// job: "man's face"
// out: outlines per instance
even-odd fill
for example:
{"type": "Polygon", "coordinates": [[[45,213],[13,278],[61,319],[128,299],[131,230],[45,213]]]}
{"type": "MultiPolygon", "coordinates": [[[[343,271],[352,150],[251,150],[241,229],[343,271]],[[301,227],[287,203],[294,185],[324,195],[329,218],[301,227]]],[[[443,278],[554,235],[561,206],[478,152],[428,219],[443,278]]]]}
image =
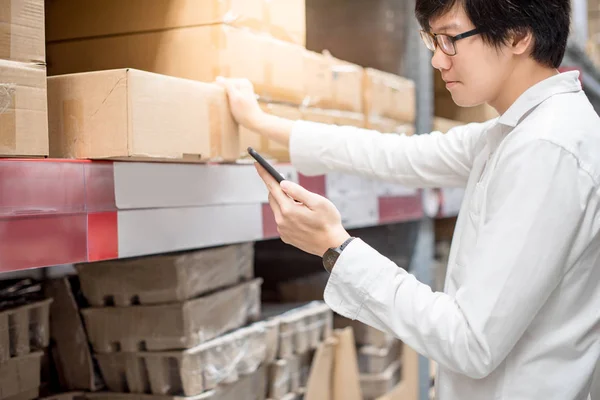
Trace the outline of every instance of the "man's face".
{"type": "MultiPolygon", "coordinates": [[[[493,103],[499,96],[505,82],[510,75],[512,69],[510,53],[500,48],[493,47],[485,43],[480,35],[476,35],[455,41],[456,55],[450,57],[437,48],[432,60],[433,67],[439,70],[454,101],[458,106],[469,107],[487,103],[493,103]]],[[[461,6],[458,5],[442,16],[431,21],[431,32],[435,34],[445,34],[451,36],[455,36],[476,28],[469,19],[461,6]]]]}

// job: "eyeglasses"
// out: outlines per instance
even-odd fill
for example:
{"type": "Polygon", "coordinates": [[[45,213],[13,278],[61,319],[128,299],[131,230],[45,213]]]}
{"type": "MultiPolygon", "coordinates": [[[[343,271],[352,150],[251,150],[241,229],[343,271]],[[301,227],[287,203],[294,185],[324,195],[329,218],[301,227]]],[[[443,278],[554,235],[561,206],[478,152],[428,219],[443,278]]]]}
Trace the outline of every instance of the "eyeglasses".
{"type": "Polygon", "coordinates": [[[455,43],[456,41],[476,35],[480,33],[479,29],[475,29],[455,36],[451,36],[443,34],[436,34],[422,30],[420,32],[421,37],[427,48],[433,52],[434,52],[438,46],[446,55],[451,56],[455,56],[457,53],[455,43]]]}

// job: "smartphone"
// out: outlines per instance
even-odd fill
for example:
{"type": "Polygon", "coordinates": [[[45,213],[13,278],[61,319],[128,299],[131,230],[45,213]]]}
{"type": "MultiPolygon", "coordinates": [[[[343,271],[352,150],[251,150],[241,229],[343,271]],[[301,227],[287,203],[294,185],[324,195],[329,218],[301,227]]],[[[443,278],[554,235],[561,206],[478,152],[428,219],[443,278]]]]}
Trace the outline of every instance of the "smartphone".
{"type": "Polygon", "coordinates": [[[279,183],[286,179],[278,172],[274,169],[272,165],[265,160],[262,156],[251,147],[248,147],[247,151],[272,177],[279,183]]]}

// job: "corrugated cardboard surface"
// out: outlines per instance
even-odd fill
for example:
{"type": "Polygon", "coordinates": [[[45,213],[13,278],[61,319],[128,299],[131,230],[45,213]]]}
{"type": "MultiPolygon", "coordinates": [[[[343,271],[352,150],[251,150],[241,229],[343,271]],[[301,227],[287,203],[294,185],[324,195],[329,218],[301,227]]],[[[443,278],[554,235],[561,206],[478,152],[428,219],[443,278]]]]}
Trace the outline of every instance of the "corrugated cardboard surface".
{"type": "Polygon", "coordinates": [[[391,74],[369,68],[365,70],[364,79],[364,90],[365,112],[369,117],[385,117],[394,119],[400,121],[413,123],[415,121],[416,99],[415,86],[413,81],[391,74]]]}
{"type": "MultiPolygon", "coordinates": [[[[265,137],[240,125],[240,156],[248,157],[247,152],[247,147],[252,147],[262,155],[266,157],[274,159],[280,162],[290,162],[289,148],[265,137]]],[[[261,102],[260,104],[262,109],[269,114],[292,120],[298,120],[302,119],[302,114],[299,107],[282,104],[261,102]]]]}
{"type": "Polygon", "coordinates": [[[258,279],[242,284],[182,303],[174,303],[161,305],[122,307],[89,308],[82,310],[90,342],[96,352],[103,353],[118,351],[133,352],[143,350],[153,351],[191,348],[257,319],[260,314],[260,286],[263,280],[258,279]]]}
{"type": "Polygon", "coordinates": [[[306,106],[326,108],[334,108],[333,71],[333,61],[331,57],[316,52],[304,51],[304,58],[305,88],[306,98],[303,105],[306,106]]]}
{"type": "Polygon", "coordinates": [[[91,305],[100,307],[107,305],[126,306],[136,304],[154,304],[184,301],[218,289],[230,286],[253,278],[253,243],[240,244],[196,251],[83,264],[76,265],[83,293],[91,305]]]}
{"type": "Polygon", "coordinates": [[[414,134],[415,130],[415,126],[410,123],[403,123],[389,118],[379,117],[370,117],[366,123],[368,129],[375,130],[382,133],[388,133],[405,134],[409,136],[414,134]]]}
{"type": "Polygon", "coordinates": [[[150,3],[146,0],[89,0],[83,1],[61,0],[53,0],[48,3],[47,17],[47,40],[50,42],[73,39],[161,30],[226,22],[234,26],[245,27],[271,34],[278,38],[305,46],[306,36],[304,0],[154,0],[150,3]]]}
{"type": "Polygon", "coordinates": [[[42,352],[36,352],[30,354],[14,358],[0,364],[0,400],[8,399],[23,394],[20,398],[24,399],[31,399],[37,397],[40,384],[40,375],[42,352]]]}
{"type": "Polygon", "coordinates": [[[219,385],[231,384],[238,381],[243,377],[254,373],[265,362],[267,353],[266,329],[264,323],[258,323],[219,337],[187,351],[119,353],[97,354],[98,360],[110,391],[118,392],[144,393],[149,391],[155,394],[178,394],[188,396],[193,396],[215,388],[219,385]]]}
{"type": "Polygon", "coordinates": [[[50,332],[53,344],[52,352],[61,387],[71,390],[88,390],[93,391],[101,389],[104,385],[101,377],[97,374],[88,339],[79,311],[79,307],[73,293],[71,283],[67,277],[48,281],[45,285],[45,293],[54,300],[51,307],[50,332]]]}
{"type": "Polygon", "coordinates": [[[48,156],[48,125],[46,79],[46,72],[43,66],[0,60],[0,156],[48,156]]]}
{"type": "Polygon", "coordinates": [[[50,148],[52,157],[65,158],[125,158],[130,157],[167,159],[187,161],[218,160],[233,160],[237,158],[238,140],[237,125],[230,114],[224,89],[216,85],[208,84],[130,69],[123,69],[52,77],[48,79],[49,99],[50,148]]]}
{"type": "Polygon", "coordinates": [[[207,82],[213,82],[217,76],[249,78],[255,86],[257,93],[266,99],[300,104],[304,97],[303,72],[303,47],[272,38],[267,35],[254,33],[248,30],[235,28],[224,24],[194,27],[125,35],[54,43],[47,46],[49,75],[55,75],[122,68],[132,68],[172,76],[207,82]]]}
{"type": "Polygon", "coordinates": [[[24,356],[34,351],[43,349],[48,346],[50,337],[49,328],[49,309],[53,299],[47,299],[0,312],[0,364],[7,361],[11,358],[24,356]]]}
{"type": "Polygon", "coordinates": [[[332,69],[333,101],[333,108],[354,112],[364,113],[363,96],[363,86],[364,72],[363,68],[355,64],[350,63],[331,57],[332,69]]]}
{"type": "Polygon", "coordinates": [[[5,59],[23,62],[40,63],[45,63],[45,43],[44,20],[44,0],[3,0],[0,4],[0,59],[5,59]]]}

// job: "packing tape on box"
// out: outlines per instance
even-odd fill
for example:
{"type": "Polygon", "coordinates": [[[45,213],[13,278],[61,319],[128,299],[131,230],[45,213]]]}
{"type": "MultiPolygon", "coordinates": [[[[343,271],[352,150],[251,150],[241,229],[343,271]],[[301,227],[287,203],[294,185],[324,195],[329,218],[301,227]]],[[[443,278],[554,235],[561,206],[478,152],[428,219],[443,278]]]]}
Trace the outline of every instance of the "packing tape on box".
{"type": "Polygon", "coordinates": [[[17,131],[16,126],[16,99],[17,85],[12,83],[2,83],[0,86],[0,149],[4,149],[15,150],[17,145],[16,140],[17,131]]]}

